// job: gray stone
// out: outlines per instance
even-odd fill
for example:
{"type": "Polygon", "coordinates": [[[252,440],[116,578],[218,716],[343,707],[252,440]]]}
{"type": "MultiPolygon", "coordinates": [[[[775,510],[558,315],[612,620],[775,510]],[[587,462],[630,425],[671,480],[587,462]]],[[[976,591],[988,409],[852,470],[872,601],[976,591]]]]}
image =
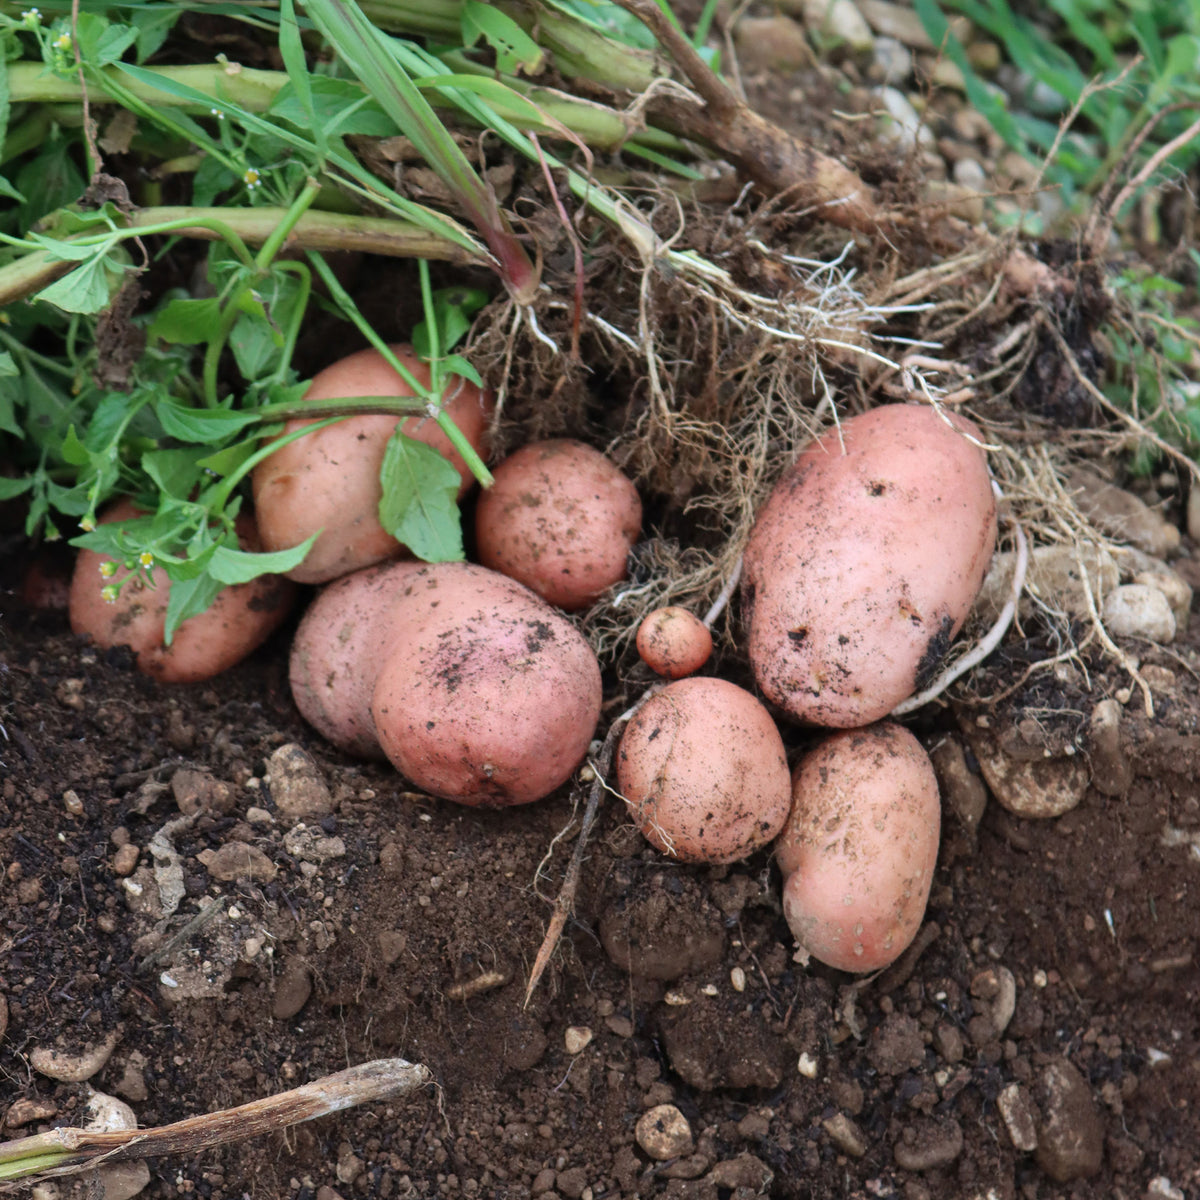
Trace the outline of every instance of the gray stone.
{"type": "Polygon", "coordinates": [[[968,768],[963,746],[959,737],[951,733],[942,738],[932,750],[930,756],[944,804],[954,813],[974,841],[987,804],[987,789],[982,779],[968,768]]]}
{"type": "Polygon", "coordinates": [[[919,1120],[905,1128],[892,1149],[896,1164],[903,1169],[913,1171],[923,1171],[944,1167],[955,1161],[963,1150],[964,1139],[961,1127],[957,1122],[949,1118],[919,1120]]]}
{"type": "Polygon", "coordinates": [[[1167,644],[1174,639],[1176,631],[1175,618],[1166,596],[1158,588],[1140,584],[1127,584],[1114,589],[1105,599],[1101,615],[1108,632],[1115,637],[1139,637],[1161,644],[1167,644]]]}
{"type": "Polygon", "coordinates": [[[957,160],[954,164],[952,174],[954,181],[960,185],[978,193],[982,193],[989,190],[989,186],[986,174],[982,166],[975,158],[965,157],[957,160]]]}
{"type": "Polygon", "coordinates": [[[997,1107],[1014,1148],[1027,1153],[1035,1150],[1038,1143],[1036,1128],[1036,1117],[1032,1102],[1026,1090],[1019,1083],[1009,1083],[1000,1093],[997,1098],[997,1107]]]}
{"type": "Polygon", "coordinates": [[[1164,559],[1179,548],[1181,540],[1180,531],[1137,497],[1119,488],[1086,468],[1077,468],[1068,475],[1065,483],[1081,513],[1107,536],[1123,541],[1157,558],[1164,559]]]}
{"type": "Polygon", "coordinates": [[[289,743],[279,747],[268,760],[266,766],[266,779],[277,810],[286,821],[298,821],[319,819],[329,815],[336,809],[336,803],[319,769],[308,753],[298,745],[289,743]]]}
{"type": "Polygon", "coordinates": [[[1092,785],[1105,796],[1122,796],[1132,784],[1134,775],[1132,764],[1122,748],[1120,731],[1121,705],[1112,697],[1099,702],[1093,710],[1089,726],[1089,752],[1092,774],[1092,785]]]}
{"type": "MultiPolygon", "coordinates": [[[[1026,595],[1021,598],[1020,611],[1026,618],[1035,611],[1034,597],[1051,609],[1078,619],[1088,619],[1089,611],[1083,579],[1084,571],[1098,612],[1106,595],[1119,584],[1120,573],[1117,561],[1108,551],[1098,547],[1055,544],[1035,547],[1030,551],[1025,583],[1026,595]]],[[[985,620],[994,621],[1008,598],[1015,564],[1015,553],[1007,552],[994,555],[975,605],[975,611],[985,620]]]]}
{"type": "Polygon", "coordinates": [[[823,40],[829,40],[845,46],[855,52],[870,52],[874,44],[874,37],[868,24],[851,0],[803,0],[802,16],[806,27],[823,40]]]}
{"type": "Polygon", "coordinates": [[[932,148],[936,141],[933,131],[923,123],[919,115],[907,97],[894,87],[882,87],[874,89],[874,96],[881,105],[885,113],[882,129],[883,136],[910,150],[916,145],[926,148],[932,148]]]}
{"type": "Polygon", "coordinates": [[[900,41],[892,37],[880,36],[874,40],[873,55],[873,64],[878,73],[877,77],[882,83],[890,85],[902,83],[910,77],[913,67],[912,54],[900,41]]]}
{"type": "Polygon", "coordinates": [[[744,17],[737,24],[734,35],[739,63],[743,71],[750,74],[794,70],[812,65],[815,57],[802,28],[788,16],[777,15],[768,17],[744,17]]]}
{"type": "Polygon", "coordinates": [[[1080,1072],[1066,1058],[1048,1065],[1038,1077],[1035,1096],[1040,1111],[1037,1127],[1036,1162],[1058,1184],[1098,1174],[1103,1162],[1103,1127],[1089,1087],[1080,1072]]]}
{"type": "Polygon", "coordinates": [[[1058,817],[1076,807],[1086,794],[1089,778],[1088,766],[1077,756],[1020,762],[1004,752],[995,738],[983,731],[967,729],[966,735],[992,794],[1005,809],[1020,817],[1038,819],[1058,817]]]}
{"type": "Polygon", "coordinates": [[[861,1158],[866,1155],[868,1147],[864,1134],[857,1124],[846,1115],[840,1112],[822,1122],[823,1127],[835,1145],[844,1153],[853,1158],[861,1158]]]}

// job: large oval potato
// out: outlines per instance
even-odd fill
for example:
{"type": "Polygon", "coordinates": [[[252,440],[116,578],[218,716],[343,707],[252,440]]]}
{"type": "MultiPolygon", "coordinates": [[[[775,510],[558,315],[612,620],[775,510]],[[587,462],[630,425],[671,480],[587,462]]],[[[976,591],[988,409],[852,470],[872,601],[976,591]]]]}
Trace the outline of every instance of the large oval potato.
{"type": "Polygon", "coordinates": [[[940,799],[932,765],[918,741],[903,727],[887,721],[867,728],[843,731],[828,737],[802,759],[793,774],[791,811],[776,844],[776,858],[785,876],[783,895],[784,915],[798,943],[819,960],[842,971],[868,972],[890,964],[911,943],[923,918],[937,858],[940,834],[940,799]]]}
{"type": "Polygon", "coordinates": [[[640,534],[643,507],[634,484],[611,460],[591,446],[567,438],[527,444],[503,460],[494,470],[495,483],[478,498],[475,529],[480,562],[525,584],[551,603],[571,612],[588,607],[607,589],[627,576],[627,555],[640,534]]]}
{"type": "Polygon", "coordinates": [[[423,566],[405,580],[406,598],[392,612],[398,626],[374,688],[372,710],[380,745],[393,764],[417,786],[444,798],[471,805],[501,806],[525,803],[545,797],[566,780],[585,755],[599,717],[602,694],[599,665],[587,641],[571,623],[523,585],[487,569],[469,564],[446,563],[423,566]]]}
{"type": "MultiPolygon", "coordinates": [[[[131,646],[139,669],[163,683],[199,682],[225,671],[252,652],[284,621],[295,598],[295,585],[278,575],[265,575],[244,584],[223,588],[206,611],[188,619],[176,630],[170,647],[164,644],[170,585],[165,569],[154,566],[149,572],[149,585],[135,578],[124,584],[114,602],[105,601],[101,592],[106,582],[120,584],[130,573],[122,566],[110,577],[101,576],[101,565],[109,561],[106,556],[84,549],[77,556],[69,598],[70,623],[74,633],[89,636],[99,647],[131,646]]],[[[108,507],[98,518],[101,523],[130,519],[143,514],[125,498],[108,507]]],[[[252,518],[244,514],[236,522],[242,549],[253,552],[261,550],[252,518]]]]}
{"type": "Polygon", "coordinates": [[[708,676],[677,681],[649,699],[633,717],[621,738],[617,759],[617,785],[642,833],[658,849],[682,861],[725,863],[744,857],[771,841],[786,819],[790,801],[789,777],[783,741],[769,713],[754,696],[731,682],[708,676]]]}
{"type": "Polygon", "coordinates": [[[969,612],[984,577],[996,540],[996,509],[984,452],[965,435],[981,436],[971,422],[917,405],[892,405],[850,419],[814,442],[782,477],[756,521],[745,552],[743,593],[751,662],[762,693],[798,720],[833,727],[858,727],[879,719],[930,680],[969,612]]]}
{"type": "Polygon", "coordinates": [[[346,752],[363,758],[384,758],[371,713],[371,698],[395,628],[393,610],[404,600],[404,580],[423,565],[410,561],[385,563],[347,575],[323,587],[302,617],[292,644],[289,672],[293,698],[303,718],[329,741],[346,752]]]}
{"type": "MultiPolygon", "coordinates": [[[[398,421],[389,415],[361,415],[344,419],[281,447],[255,468],[252,479],[256,515],[263,546],[272,552],[298,545],[318,530],[322,531],[304,561],[288,575],[301,583],[321,583],[403,553],[405,548],[379,524],[378,507],[382,492],[379,475],[386,447],[398,421]]],[[[414,394],[405,381],[375,349],[366,349],[338,361],[315,376],[303,400],[310,402],[350,396],[406,397],[414,394]]],[[[467,439],[482,454],[493,399],[468,381],[453,377],[449,383],[446,410],[467,439]]],[[[413,416],[403,421],[403,432],[439,451],[456,467],[462,479],[460,498],[473,484],[473,477],[433,418],[413,416]]],[[[428,385],[429,369],[407,346],[397,345],[390,348],[419,381],[428,385]]],[[[285,425],[285,434],[313,422],[294,419],[285,425]]]]}

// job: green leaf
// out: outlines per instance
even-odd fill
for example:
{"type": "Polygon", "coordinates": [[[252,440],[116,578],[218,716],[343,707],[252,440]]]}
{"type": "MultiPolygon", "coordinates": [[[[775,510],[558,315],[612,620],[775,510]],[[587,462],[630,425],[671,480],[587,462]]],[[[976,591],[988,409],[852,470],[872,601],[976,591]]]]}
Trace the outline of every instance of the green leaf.
{"type": "Polygon", "coordinates": [[[209,564],[209,572],[215,578],[228,585],[245,583],[264,574],[281,574],[291,570],[302,562],[318,536],[319,531],[297,546],[270,553],[252,553],[221,546],[216,549],[209,564]]]}
{"type": "Polygon", "coordinates": [[[10,500],[30,489],[34,482],[33,477],[15,478],[0,477],[0,501],[10,500]]]}
{"type": "MultiPolygon", "coordinates": [[[[10,89],[8,79],[7,56],[0,51],[0,151],[2,151],[6,139],[10,110],[10,89]]],[[[0,183],[8,189],[8,194],[13,198],[20,200],[22,198],[0,178],[0,183]]]]}
{"type": "Polygon", "coordinates": [[[61,451],[62,456],[68,464],[79,466],[85,465],[91,460],[86,448],[77,436],[73,423],[68,428],[66,435],[63,440],[61,451]]]}
{"type": "Polygon", "coordinates": [[[110,301],[109,262],[107,255],[100,255],[76,268],[61,279],[38,292],[34,298],[53,304],[67,312],[86,314],[100,313],[108,306],[110,301]]]}
{"type": "Polygon", "coordinates": [[[15,361],[10,353],[6,351],[0,351],[0,377],[14,377],[18,376],[19,372],[15,361]]]}
{"type": "Polygon", "coordinates": [[[398,428],[388,442],[380,472],[383,494],[379,506],[379,518],[383,527],[421,559],[428,562],[461,561],[464,557],[460,514],[457,505],[457,495],[461,482],[458,472],[448,460],[434,449],[404,434],[398,428]]]}
{"type": "Polygon", "coordinates": [[[531,74],[539,73],[544,63],[544,51],[514,20],[501,10],[479,0],[464,0],[461,11],[461,28],[465,47],[472,47],[482,39],[486,40],[496,53],[496,66],[502,73],[515,74],[519,69],[531,74]]]}
{"type": "Polygon", "coordinates": [[[472,363],[461,355],[452,354],[444,357],[441,361],[443,366],[448,372],[452,372],[473,383],[480,388],[484,387],[482,377],[472,363]]]}
{"type": "Polygon", "coordinates": [[[132,9],[128,10],[130,20],[137,32],[136,49],[136,59],[139,64],[146,62],[164,43],[167,37],[184,10],[182,5],[170,4],[161,8],[141,10],[132,9]]]}
{"type": "Polygon", "coordinates": [[[348,80],[319,76],[310,79],[309,99],[315,114],[312,127],[299,93],[290,81],[277,94],[267,111],[267,115],[288,122],[300,129],[319,128],[328,136],[334,133],[338,135],[357,134],[372,136],[390,136],[399,132],[396,123],[373,101],[368,97],[361,86],[348,80]]]}
{"type": "Polygon", "coordinates": [[[257,436],[222,449],[197,460],[197,467],[216,476],[225,477],[240,467],[257,450],[261,439],[257,436]]]}
{"type": "Polygon", "coordinates": [[[224,409],[202,409],[190,408],[168,400],[156,405],[155,412],[166,434],[181,441],[206,445],[213,445],[255,423],[254,413],[224,409]]]}
{"type": "Polygon", "coordinates": [[[152,450],[143,454],[140,461],[142,469],[165,496],[181,500],[188,500],[202,476],[199,460],[203,455],[203,451],[197,447],[152,450]]]}
{"type": "Polygon", "coordinates": [[[208,342],[215,336],[219,328],[221,312],[219,299],[214,297],[199,299],[173,299],[157,314],[147,330],[148,336],[179,344],[190,345],[208,342]]]}
{"type": "Polygon", "coordinates": [[[184,621],[207,610],[224,585],[207,573],[202,573],[191,579],[172,579],[170,588],[164,632],[164,644],[170,645],[177,630],[184,621]]]}
{"type": "Polygon", "coordinates": [[[86,182],[71,153],[71,143],[61,136],[51,140],[42,151],[23,165],[15,179],[15,187],[25,198],[18,217],[22,229],[30,229],[41,217],[79,199],[86,186],[86,182]]]}

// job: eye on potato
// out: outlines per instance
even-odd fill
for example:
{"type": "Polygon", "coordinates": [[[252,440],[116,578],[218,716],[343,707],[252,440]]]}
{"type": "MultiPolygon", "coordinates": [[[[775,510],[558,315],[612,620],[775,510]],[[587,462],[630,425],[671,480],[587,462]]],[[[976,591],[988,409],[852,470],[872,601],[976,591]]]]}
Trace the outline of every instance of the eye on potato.
{"type": "Polygon", "coordinates": [[[396,625],[375,684],[371,707],[380,745],[391,762],[417,786],[438,796],[469,805],[503,806],[527,803],[546,796],[565,781],[583,759],[599,719],[602,694],[599,665],[587,641],[565,617],[520,583],[476,565],[448,563],[423,566],[405,579],[405,597],[391,612],[396,625]]]}
{"type": "MultiPolygon", "coordinates": [[[[134,579],[124,583],[114,601],[104,600],[101,567],[109,559],[94,551],[82,549],[76,560],[69,598],[69,616],[73,633],[89,636],[96,645],[106,648],[127,644],[134,652],[139,670],[164,683],[198,682],[222,673],[252,652],[284,621],[295,598],[295,586],[279,575],[263,575],[247,583],[223,588],[207,610],[182,622],[168,647],[164,642],[170,583],[163,567],[153,567],[149,572],[149,584],[134,579]]],[[[130,500],[118,500],[98,516],[99,523],[126,520],[142,515],[130,500]]],[[[243,514],[236,523],[242,548],[254,552],[262,550],[251,517],[243,514]]],[[[121,566],[107,580],[118,585],[131,574],[121,566]]]]}
{"type": "Polygon", "coordinates": [[[707,662],[712,652],[712,635],[703,622],[687,609],[675,605],[653,610],[640,624],[636,637],[636,645],[640,658],[656,673],[673,681],[695,673],[707,662]]]}
{"type": "MultiPolygon", "coordinates": [[[[321,583],[403,553],[405,548],[379,524],[378,507],[382,494],[379,475],[387,443],[398,424],[395,416],[359,414],[308,434],[278,449],[255,468],[252,479],[256,516],[264,548],[272,552],[298,545],[318,530],[323,530],[303,562],[288,575],[299,583],[321,583]]],[[[414,394],[403,379],[375,349],[366,349],[338,361],[316,375],[303,399],[310,402],[352,396],[406,397],[414,394]]],[[[472,445],[482,453],[493,400],[468,381],[452,377],[448,385],[447,412],[472,445]]],[[[471,474],[433,418],[413,416],[403,421],[403,432],[437,449],[456,467],[462,479],[460,497],[472,486],[471,474]]],[[[406,346],[396,345],[391,350],[421,383],[429,383],[429,368],[406,346]]],[[[312,422],[293,420],[285,426],[285,434],[312,422]]]]}
{"type": "Polygon", "coordinates": [[[610,587],[626,577],[628,555],[640,532],[643,508],[635,486],[606,456],[588,445],[566,438],[528,444],[504,459],[494,470],[495,483],[478,497],[475,526],[478,555],[484,565],[520,581],[554,605],[569,611],[586,608],[610,587]]]}
{"type": "Polygon", "coordinates": [[[617,785],[642,833],[658,849],[684,862],[726,863],[744,857],[773,839],[786,818],[790,801],[789,776],[782,739],[768,712],[753,695],[729,681],[699,677],[677,681],[652,697],[635,714],[621,737],[617,755],[617,785]]]}
{"type": "Polygon", "coordinates": [[[881,718],[930,680],[969,612],[984,577],[996,540],[996,510],[984,452],[966,436],[981,437],[971,422],[917,405],[890,405],[851,418],[810,445],[780,480],[757,520],[745,551],[743,597],[754,676],[766,697],[799,721],[839,728],[863,726],[881,718]]]}
{"type": "Polygon", "coordinates": [[[784,877],[783,912],[796,941],[821,962],[847,972],[868,972],[890,964],[906,949],[921,926],[938,854],[940,831],[940,799],[932,764],[914,736],[897,723],[885,722],[867,728],[841,731],[826,738],[800,761],[793,775],[791,809],[774,851],[784,877]]]}

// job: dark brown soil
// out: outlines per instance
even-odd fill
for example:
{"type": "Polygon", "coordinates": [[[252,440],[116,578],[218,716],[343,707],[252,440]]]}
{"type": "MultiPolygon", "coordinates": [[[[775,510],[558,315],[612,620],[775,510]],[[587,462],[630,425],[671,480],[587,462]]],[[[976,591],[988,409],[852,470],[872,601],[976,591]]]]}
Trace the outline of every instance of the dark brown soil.
{"type": "MultiPolygon", "coordinates": [[[[1159,715],[1147,723],[1135,691],[1122,726],[1137,770],[1133,787],[1118,799],[1091,791],[1079,809],[1053,822],[1019,821],[990,801],[976,843],[948,812],[922,955],[852,989],[852,977],[793,962],[775,868],[766,854],[726,869],[677,867],[650,850],[612,802],[599,823],[575,920],[529,1009],[522,994],[571,845],[558,844],[540,879],[537,866],[570,816],[569,796],[501,813],[462,809],[411,792],[388,768],[346,761],[303,725],[288,696],[284,637],[214,684],[163,688],[135,673],[125,652],[98,652],[71,635],[61,614],[24,612],[8,590],[0,626],[0,989],[9,1013],[0,1049],[0,1113],[36,1100],[42,1114],[4,1137],[74,1121],[88,1085],[57,1083],[31,1070],[28,1056],[39,1045],[77,1049],[119,1034],[113,1057],[90,1084],[127,1096],[144,1126],[243,1102],[374,1057],[400,1056],[429,1065],[440,1086],[402,1103],[375,1105],[186,1161],[154,1160],[148,1196],[355,1197],[705,1197],[1141,1197],[1158,1176],[1157,1195],[1197,1196],[1200,1183],[1200,806],[1200,700],[1193,670],[1199,638],[1141,657],[1158,671],[1159,715]],[[266,758],[290,741],[308,748],[339,804],[336,813],[302,832],[280,817],[263,777],[266,758]],[[657,1163],[638,1146],[634,1125],[649,1106],[674,1103],[692,1126],[693,1152],[657,1163]],[[174,832],[185,896],[163,927],[150,838],[199,804],[193,823],[174,832]],[[215,896],[228,907],[148,971],[145,958],[215,896]],[[1017,1151],[998,1103],[1017,1096],[1039,1128],[1039,1153],[1017,1151]],[[1016,1012],[1001,1036],[986,1013],[1004,967],[1016,977],[1016,1012]],[[1057,1183],[1075,1143],[1104,1154],[1095,1175],[1057,1183]],[[240,842],[253,876],[221,882],[215,850],[240,842]],[[1046,1097],[1066,1060],[1085,1082],[1058,1102],[1046,1097]],[[114,871],[123,841],[142,851],[129,882],[114,871]],[[568,1027],[589,1028],[593,1039],[574,1055],[566,1045],[568,1027]]],[[[1059,719],[1085,729],[1089,706],[1127,682],[1095,673],[1088,696],[1060,701],[1059,719]]],[[[1033,710],[1011,703],[993,722],[1019,723],[1033,710]]]]}

